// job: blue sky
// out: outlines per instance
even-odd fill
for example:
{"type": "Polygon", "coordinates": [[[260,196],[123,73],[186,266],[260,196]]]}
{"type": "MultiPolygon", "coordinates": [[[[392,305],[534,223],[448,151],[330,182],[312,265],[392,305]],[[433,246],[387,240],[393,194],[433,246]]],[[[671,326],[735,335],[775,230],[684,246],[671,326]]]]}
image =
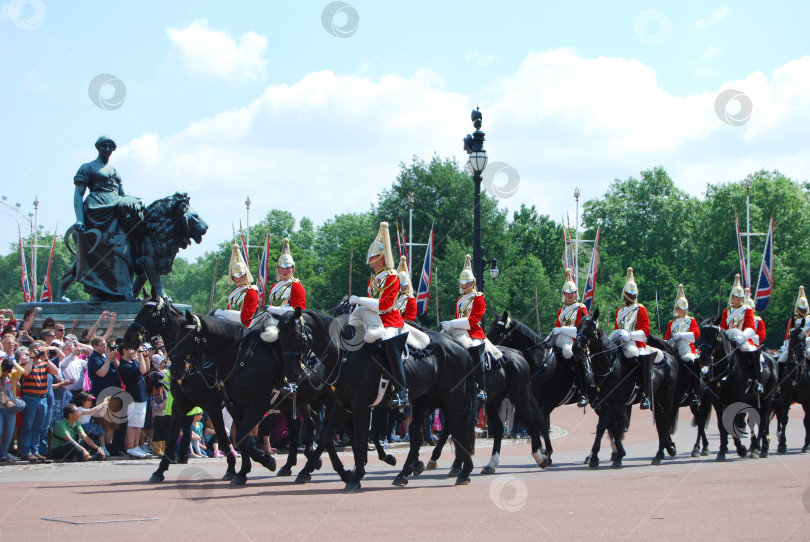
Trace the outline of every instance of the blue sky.
{"type": "MultiPolygon", "coordinates": [[[[149,202],[181,189],[190,192],[193,205],[212,226],[202,245],[185,251],[187,256],[199,255],[230,235],[231,224],[245,219],[244,198],[250,194],[252,221],[276,207],[320,223],[338,213],[367,211],[381,189],[393,182],[401,162],[438,155],[466,161],[460,140],[472,130],[469,111],[480,104],[491,162],[511,165],[519,177],[518,189],[500,203],[511,210],[528,203],[557,219],[565,212],[574,215],[573,187],[580,186],[583,201],[603,195],[612,180],[638,174],[640,170],[663,164],[680,188],[699,196],[708,182],[735,181],[758,169],[779,169],[796,180],[806,180],[810,161],[804,144],[810,109],[810,37],[805,24],[810,10],[805,2],[601,1],[571,3],[527,1],[481,2],[410,2],[352,1],[337,6],[326,1],[225,3],[213,1],[104,3],[13,0],[0,5],[1,148],[4,159],[1,193],[27,213],[36,194],[41,202],[39,224],[64,231],[74,220],[72,178],[81,163],[95,159],[94,140],[105,133],[119,144],[111,160],[123,177],[125,190],[149,202]],[[727,104],[725,123],[716,111],[716,97],[729,88],[744,96],[727,104]],[[112,74],[126,87],[116,98],[113,85],[90,84],[100,74],[112,74]],[[343,37],[322,19],[331,5],[337,30],[358,21],[343,37]]],[[[0,204],[0,244],[5,252],[16,237],[13,213],[0,204]]],[[[508,179],[491,171],[490,185],[496,189],[508,179]]]]}

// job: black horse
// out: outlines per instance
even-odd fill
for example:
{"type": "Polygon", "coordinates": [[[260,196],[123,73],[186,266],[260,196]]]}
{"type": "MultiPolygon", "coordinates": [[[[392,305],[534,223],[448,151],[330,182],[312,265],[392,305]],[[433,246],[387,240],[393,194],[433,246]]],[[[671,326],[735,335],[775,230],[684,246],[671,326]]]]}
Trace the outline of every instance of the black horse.
{"type": "Polygon", "coordinates": [[[539,404],[538,419],[539,429],[545,445],[544,451],[545,459],[543,467],[551,466],[553,449],[550,437],[551,424],[550,419],[551,412],[559,406],[576,403],[579,393],[573,371],[560,361],[542,337],[518,320],[512,318],[505,311],[503,316],[493,322],[487,334],[490,341],[497,345],[501,345],[520,350],[532,369],[531,380],[531,389],[534,397],[539,404]]]}
{"type": "MultiPolygon", "coordinates": [[[[573,349],[575,357],[584,357],[588,351],[593,372],[587,378],[593,382],[588,388],[590,402],[599,417],[595,438],[588,464],[594,469],[599,463],[598,455],[605,430],[609,431],[615,447],[613,467],[622,467],[622,459],[626,454],[622,443],[623,433],[622,420],[626,415],[625,407],[640,401],[640,395],[636,383],[641,364],[625,356],[621,345],[613,344],[598,325],[599,310],[595,309],[594,314],[583,317],[577,327],[577,335],[573,349]]],[[[665,450],[673,457],[677,452],[671,437],[677,426],[678,411],[674,398],[678,367],[672,353],[664,352],[664,360],[653,368],[652,383],[654,418],[659,439],[658,450],[652,461],[653,466],[660,464],[665,450]]]]}
{"type": "Polygon", "coordinates": [[[810,360],[806,359],[806,335],[803,329],[795,326],[795,322],[792,319],[789,334],[787,359],[784,366],[780,365],[780,378],[781,400],[774,402],[778,423],[777,431],[779,438],[777,453],[787,453],[786,438],[786,429],[790,405],[795,402],[801,404],[805,414],[803,422],[805,429],[805,440],[801,450],[805,454],[810,448],[810,373],[808,369],[810,360]]]}
{"type": "MultiPolygon", "coordinates": [[[[278,362],[272,347],[263,341],[248,339],[248,330],[243,325],[212,316],[197,316],[190,313],[180,314],[170,303],[149,301],[141,310],[125,334],[124,342],[139,341],[147,334],[163,336],[172,361],[172,380],[183,386],[181,373],[190,374],[200,373],[207,367],[213,367],[214,377],[208,382],[207,412],[213,416],[220,412],[224,401],[236,424],[235,442],[241,454],[243,467],[231,480],[231,485],[244,485],[251,468],[251,458],[274,472],[275,458],[255,446],[255,439],[249,435],[270,409],[278,362]],[[181,370],[175,375],[178,365],[181,370]]],[[[195,406],[194,402],[178,403],[174,385],[172,388],[174,402],[166,455],[149,481],[162,482],[164,472],[168,469],[171,448],[176,440],[180,424],[180,416],[195,406]]],[[[231,442],[225,435],[221,442],[231,442]]]]}
{"type": "MultiPolygon", "coordinates": [[[[315,352],[327,370],[322,385],[334,386],[341,408],[328,409],[322,430],[328,439],[351,411],[352,422],[351,438],[355,464],[353,473],[340,473],[348,491],[360,488],[365,471],[371,405],[384,404],[391,394],[391,386],[381,386],[384,377],[388,378],[387,365],[379,361],[373,345],[367,346],[362,343],[362,337],[346,340],[357,332],[344,317],[335,318],[317,311],[295,309],[279,317],[279,342],[283,357],[285,374],[299,381],[309,378],[305,363],[309,353],[315,352]]],[[[422,439],[422,427],[429,408],[439,407],[443,409],[456,445],[456,455],[463,458],[463,468],[456,481],[457,485],[469,484],[474,447],[475,387],[471,358],[465,349],[450,338],[435,332],[426,331],[431,340],[425,351],[412,353],[404,363],[412,409],[413,420],[410,433],[410,451],[401,471],[393,481],[393,485],[406,485],[410,474],[420,474],[425,466],[417,458],[422,439]]],[[[303,472],[309,473],[314,466],[310,458],[303,472]]]]}
{"type": "MultiPolygon", "coordinates": [[[[487,398],[485,409],[489,426],[493,432],[493,446],[490,460],[482,469],[481,474],[494,474],[499,463],[504,427],[499,415],[500,408],[504,400],[508,397],[515,407],[516,414],[523,422],[531,439],[532,449],[532,457],[541,469],[548,466],[548,459],[542,449],[539,424],[541,415],[538,404],[531,392],[531,375],[535,370],[519,351],[505,346],[500,346],[503,357],[492,365],[486,374],[486,388],[487,398]]],[[[444,446],[449,436],[449,431],[443,430],[427,464],[428,469],[436,468],[444,446]]],[[[460,467],[457,459],[451,468],[450,475],[454,474],[460,467]]]]}
{"type": "MultiPolygon", "coordinates": [[[[186,364],[178,362],[172,365],[170,386],[173,399],[173,406],[169,429],[166,441],[166,448],[158,470],[150,477],[150,482],[155,483],[163,481],[165,472],[171,463],[179,461],[185,463],[189,455],[181,453],[177,458],[177,439],[187,412],[198,406],[208,413],[219,443],[226,455],[227,469],[222,480],[231,481],[236,473],[235,467],[236,461],[231,449],[221,410],[221,399],[217,393],[212,393],[210,385],[216,378],[212,364],[193,371],[188,370],[186,364]]],[[[172,318],[166,319],[169,314],[169,303],[162,298],[147,300],[126,332],[124,339],[125,344],[136,346],[141,345],[145,337],[155,335],[151,330],[162,329],[162,335],[171,358],[176,354],[172,347],[186,331],[172,318]]]]}
{"type": "Polygon", "coordinates": [[[760,350],[745,352],[738,346],[733,346],[725,332],[712,320],[705,320],[701,324],[700,364],[710,367],[706,376],[706,383],[709,393],[704,396],[712,403],[718,419],[718,428],[720,435],[720,447],[716,457],[716,461],[725,461],[728,448],[728,436],[730,431],[739,455],[744,458],[749,451],[752,458],[767,457],[769,442],[769,421],[773,400],[772,396],[778,385],[772,358],[763,354],[767,365],[762,367],[761,374],[764,393],[760,395],[755,392],[753,383],[755,378],[750,364],[755,360],[759,362],[760,350]],[[759,426],[755,435],[752,429],[752,439],[748,451],[738,438],[743,434],[736,427],[735,420],[744,414],[748,414],[750,421],[759,426]]]}

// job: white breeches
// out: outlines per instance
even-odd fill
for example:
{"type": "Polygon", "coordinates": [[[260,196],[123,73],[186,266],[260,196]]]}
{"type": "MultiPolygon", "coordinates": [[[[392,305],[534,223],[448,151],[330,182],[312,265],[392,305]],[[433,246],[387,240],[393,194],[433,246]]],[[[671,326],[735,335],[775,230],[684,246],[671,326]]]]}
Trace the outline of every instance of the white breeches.
{"type": "Polygon", "coordinates": [[[494,359],[499,359],[504,355],[501,351],[487,339],[474,339],[470,337],[468,331],[463,329],[454,328],[450,334],[453,337],[467,349],[479,345],[483,343],[485,346],[485,352],[490,355],[494,359]]]}
{"type": "Polygon", "coordinates": [[[555,338],[555,346],[561,349],[562,354],[564,359],[572,359],[573,355],[573,350],[574,338],[562,334],[558,334],[555,338]]]}
{"type": "Polygon", "coordinates": [[[403,332],[405,328],[384,327],[379,314],[365,307],[358,305],[349,318],[348,324],[353,326],[359,330],[365,330],[364,339],[366,343],[373,343],[379,340],[385,340],[393,337],[403,332]]]}
{"type": "Polygon", "coordinates": [[[663,358],[663,352],[656,348],[646,345],[645,347],[640,349],[636,347],[640,355],[655,354],[655,356],[653,359],[653,363],[659,363],[663,358]]]}
{"type": "Polygon", "coordinates": [[[680,358],[689,361],[693,361],[695,357],[695,353],[692,353],[691,344],[685,340],[677,340],[676,343],[677,351],[680,358]]]}

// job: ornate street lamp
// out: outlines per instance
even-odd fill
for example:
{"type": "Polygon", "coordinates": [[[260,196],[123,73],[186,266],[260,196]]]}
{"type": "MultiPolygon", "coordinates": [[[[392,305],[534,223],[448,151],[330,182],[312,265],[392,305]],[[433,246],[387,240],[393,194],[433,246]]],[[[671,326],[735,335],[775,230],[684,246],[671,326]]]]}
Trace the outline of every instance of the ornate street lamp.
{"type": "Polygon", "coordinates": [[[488,158],[483,146],[485,139],[485,133],[480,129],[482,124],[482,115],[477,107],[472,111],[471,119],[476,130],[472,135],[468,134],[464,139],[464,150],[468,153],[469,157],[467,164],[468,169],[473,176],[475,189],[474,194],[474,231],[472,264],[477,287],[482,292],[484,287],[483,278],[483,268],[481,238],[481,209],[480,205],[482,174],[487,164],[488,158]]]}

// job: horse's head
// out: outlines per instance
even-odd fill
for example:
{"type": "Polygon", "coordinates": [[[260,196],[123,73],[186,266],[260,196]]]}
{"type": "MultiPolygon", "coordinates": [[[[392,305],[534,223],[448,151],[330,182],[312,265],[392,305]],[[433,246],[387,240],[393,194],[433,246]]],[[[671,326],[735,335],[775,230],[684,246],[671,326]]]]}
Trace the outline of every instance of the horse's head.
{"type": "Polygon", "coordinates": [[[584,355],[585,349],[592,345],[596,345],[599,340],[600,329],[598,320],[599,316],[599,310],[598,308],[591,314],[585,315],[580,319],[580,323],[577,327],[577,335],[573,347],[573,353],[578,358],[584,355]]]}
{"type": "Polygon", "coordinates": [[[501,318],[495,320],[491,325],[487,333],[487,337],[491,343],[498,345],[512,346],[510,339],[511,334],[510,330],[513,326],[514,323],[509,316],[508,311],[505,311],[501,318]]]}
{"type": "Polygon", "coordinates": [[[142,307],[136,316],[133,322],[127,329],[124,335],[123,343],[129,346],[136,347],[142,345],[145,339],[152,336],[157,335],[167,336],[167,332],[176,325],[175,318],[180,315],[173,307],[169,301],[163,298],[154,298],[154,297],[145,301],[142,307]]]}
{"type": "Polygon", "coordinates": [[[290,382],[299,382],[303,377],[302,366],[312,348],[312,334],[307,324],[307,317],[303,313],[300,307],[297,307],[278,316],[277,333],[277,343],[280,351],[282,364],[284,373],[290,382]]]}
{"type": "Polygon", "coordinates": [[[794,367],[804,361],[806,349],[806,334],[802,326],[798,325],[793,318],[791,322],[788,341],[788,353],[787,362],[790,367],[794,367]]]}
{"type": "Polygon", "coordinates": [[[700,349],[699,360],[701,366],[710,366],[714,361],[725,357],[731,349],[728,339],[723,331],[720,327],[715,319],[707,318],[700,323],[700,349]]]}

